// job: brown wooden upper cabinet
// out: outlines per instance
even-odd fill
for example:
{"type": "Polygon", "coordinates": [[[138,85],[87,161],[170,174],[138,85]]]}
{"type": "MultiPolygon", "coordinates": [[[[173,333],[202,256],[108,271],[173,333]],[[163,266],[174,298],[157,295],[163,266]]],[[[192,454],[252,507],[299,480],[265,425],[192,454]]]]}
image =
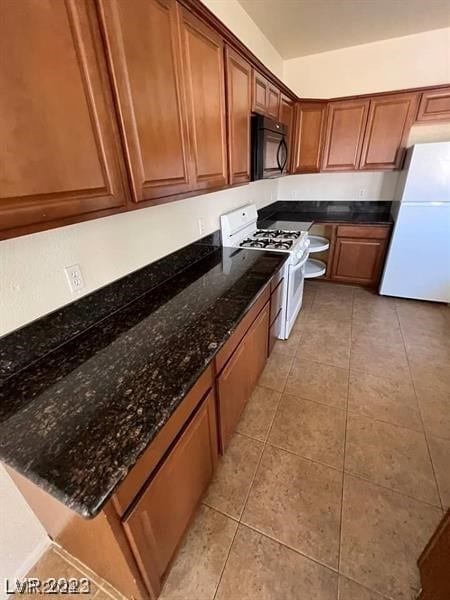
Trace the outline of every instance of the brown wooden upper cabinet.
{"type": "Polygon", "coordinates": [[[371,99],[359,168],[363,170],[384,170],[401,168],[403,161],[407,139],[417,108],[417,94],[411,93],[378,96],[371,99]]]}
{"type": "Polygon", "coordinates": [[[120,210],[126,206],[128,197],[125,168],[119,153],[120,143],[114,120],[111,95],[107,82],[106,64],[102,58],[101,39],[93,3],[82,1],[66,3],[59,0],[43,0],[39,2],[14,2],[0,0],[0,81],[2,110],[0,116],[0,238],[9,237],[120,210]]]}
{"type": "Polygon", "coordinates": [[[236,52],[227,46],[226,51],[227,95],[227,111],[228,129],[230,184],[244,183],[250,181],[250,126],[251,106],[252,72],[250,64],[236,52]]]}
{"type": "Polygon", "coordinates": [[[438,88],[434,90],[428,90],[423,92],[420,97],[420,101],[416,120],[418,123],[434,121],[450,120],[450,87],[438,88]]]}
{"type": "Polygon", "coordinates": [[[228,182],[225,101],[224,42],[221,36],[186,9],[178,5],[180,21],[181,45],[188,106],[194,175],[194,190],[203,190],[224,187],[228,182]]]}
{"type": "Polygon", "coordinates": [[[328,111],[322,165],[322,171],[345,171],[358,169],[360,161],[363,139],[369,107],[369,99],[359,99],[357,100],[344,100],[331,102],[328,106],[328,111]]]}
{"type": "Polygon", "coordinates": [[[320,168],[321,153],[325,121],[327,104],[326,102],[301,102],[296,104],[295,146],[293,150],[292,166],[291,169],[293,173],[319,172],[320,168]]]}
{"type": "Polygon", "coordinates": [[[262,114],[266,114],[267,110],[268,100],[268,83],[267,79],[260,74],[256,69],[252,69],[252,111],[262,114]]]}
{"type": "Polygon", "coordinates": [[[287,168],[288,172],[292,172],[291,163],[292,165],[292,145],[294,138],[294,102],[288,97],[282,94],[280,100],[280,106],[279,121],[284,124],[288,129],[287,140],[288,145],[287,168]]]}
{"type": "Polygon", "coordinates": [[[190,151],[188,143],[188,128],[187,109],[183,91],[180,44],[177,32],[177,17],[175,0],[133,0],[132,11],[128,0],[99,0],[100,13],[104,28],[108,55],[110,62],[133,191],[133,197],[136,202],[187,192],[193,187],[193,174],[190,170],[190,151]]]}
{"type": "Polygon", "coordinates": [[[253,69],[252,78],[252,109],[253,111],[269,117],[275,120],[279,120],[280,116],[280,109],[281,93],[279,89],[275,86],[255,69],[253,69]]]}
{"type": "Polygon", "coordinates": [[[280,90],[269,82],[268,93],[267,116],[275,120],[280,120],[280,108],[281,94],[280,90]]]}
{"type": "Polygon", "coordinates": [[[379,170],[389,170],[401,168],[403,160],[406,141],[413,121],[417,105],[417,95],[413,93],[400,93],[350,100],[337,101],[329,103],[322,164],[322,171],[379,170]]]}

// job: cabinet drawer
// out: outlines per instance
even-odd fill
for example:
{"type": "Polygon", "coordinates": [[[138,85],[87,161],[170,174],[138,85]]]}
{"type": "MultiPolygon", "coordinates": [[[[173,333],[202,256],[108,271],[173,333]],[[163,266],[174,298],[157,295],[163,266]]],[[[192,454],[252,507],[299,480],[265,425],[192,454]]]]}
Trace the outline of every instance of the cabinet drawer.
{"type": "Polygon", "coordinates": [[[283,294],[284,278],[279,283],[275,290],[271,293],[270,310],[270,325],[272,325],[280,310],[282,306],[283,294]]]}
{"type": "Polygon", "coordinates": [[[158,592],[160,588],[160,582],[185,532],[197,506],[211,479],[217,458],[215,400],[212,390],[197,411],[172,450],[149,483],[140,499],[128,517],[124,520],[123,525],[143,577],[149,589],[158,592]]]}
{"type": "Polygon", "coordinates": [[[349,225],[341,225],[337,227],[337,237],[359,238],[372,239],[386,239],[390,230],[390,226],[381,226],[349,225]]]}
{"type": "Polygon", "coordinates": [[[253,390],[264,367],[267,356],[269,321],[269,305],[267,304],[244,337],[236,350],[217,379],[217,385],[219,416],[220,444],[222,451],[227,446],[241,415],[243,409],[253,390]]]}
{"type": "Polygon", "coordinates": [[[197,381],[165,425],[150,444],[148,448],[129,473],[113,497],[113,503],[119,516],[123,516],[170,447],[201,400],[212,387],[213,383],[212,367],[210,365],[197,381]]]}
{"type": "Polygon", "coordinates": [[[271,325],[269,330],[268,349],[268,355],[270,355],[278,338],[279,331],[281,326],[281,322],[283,317],[282,313],[280,308],[280,310],[274,321],[271,325]]]}
{"type": "Polygon", "coordinates": [[[271,293],[273,292],[283,278],[284,270],[284,265],[272,278],[270,284],[270,289],[271,293]]]}

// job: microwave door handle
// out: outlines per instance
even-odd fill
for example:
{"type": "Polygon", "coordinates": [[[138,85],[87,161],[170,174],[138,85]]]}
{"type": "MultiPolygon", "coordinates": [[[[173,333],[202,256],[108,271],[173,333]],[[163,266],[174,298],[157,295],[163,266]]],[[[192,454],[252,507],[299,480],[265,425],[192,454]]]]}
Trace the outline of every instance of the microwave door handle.
{"type": "Polygon", "coordinates": [[[283,173],[287,163],[288,154],[288,150],[286,142],[284,138],[284,136],[280,143],[280,147],[284,147],[285,151],[285,155],[283,163],[280,167],[281,173],[283,173]]]}
{"type": "Polygon", "coordinates": [[[284,140],[282,139],[279,144],[276,155],[277,164],[280,171],[281,173],[283,169],[283,168],[280,162],[280,153],[282,146],[282,144],[284,140]]]}

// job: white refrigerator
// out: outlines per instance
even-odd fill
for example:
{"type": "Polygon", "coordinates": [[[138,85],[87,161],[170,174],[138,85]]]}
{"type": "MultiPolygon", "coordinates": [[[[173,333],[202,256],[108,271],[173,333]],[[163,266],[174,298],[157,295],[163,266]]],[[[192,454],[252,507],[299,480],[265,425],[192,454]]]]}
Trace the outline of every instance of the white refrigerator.
{"type": "Polygon", "coordinates": [[[380,288],[380,294],[398,297],[450,303],[450,142],[439,142],[418,144],[409,149],[404,168],[400,175],[397,189],[396,200],[393,204],[394,227],[388,252],[380,288]]]}

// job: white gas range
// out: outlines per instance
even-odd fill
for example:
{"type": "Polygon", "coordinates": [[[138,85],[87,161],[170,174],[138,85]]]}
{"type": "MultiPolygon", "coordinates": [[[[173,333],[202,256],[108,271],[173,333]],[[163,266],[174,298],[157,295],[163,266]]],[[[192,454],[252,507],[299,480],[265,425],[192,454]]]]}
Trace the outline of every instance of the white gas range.
{"type": "Polygon", "coordinates": [[[282,318],[278,320],[280,324],[276,335],[281,339],[287,339],[291,331],[302,305],[305,266],[309,253],[309,242],[307,228],[311,227],[311,222],[301,223],[305,230],[263,229],[257,229],[257,211],[255,205],[248,205],[221,216],[221,225],[222,245],[228,247],[238,247],[251,249],[289,253],[289,257],[283,267],[282,318]]]}

